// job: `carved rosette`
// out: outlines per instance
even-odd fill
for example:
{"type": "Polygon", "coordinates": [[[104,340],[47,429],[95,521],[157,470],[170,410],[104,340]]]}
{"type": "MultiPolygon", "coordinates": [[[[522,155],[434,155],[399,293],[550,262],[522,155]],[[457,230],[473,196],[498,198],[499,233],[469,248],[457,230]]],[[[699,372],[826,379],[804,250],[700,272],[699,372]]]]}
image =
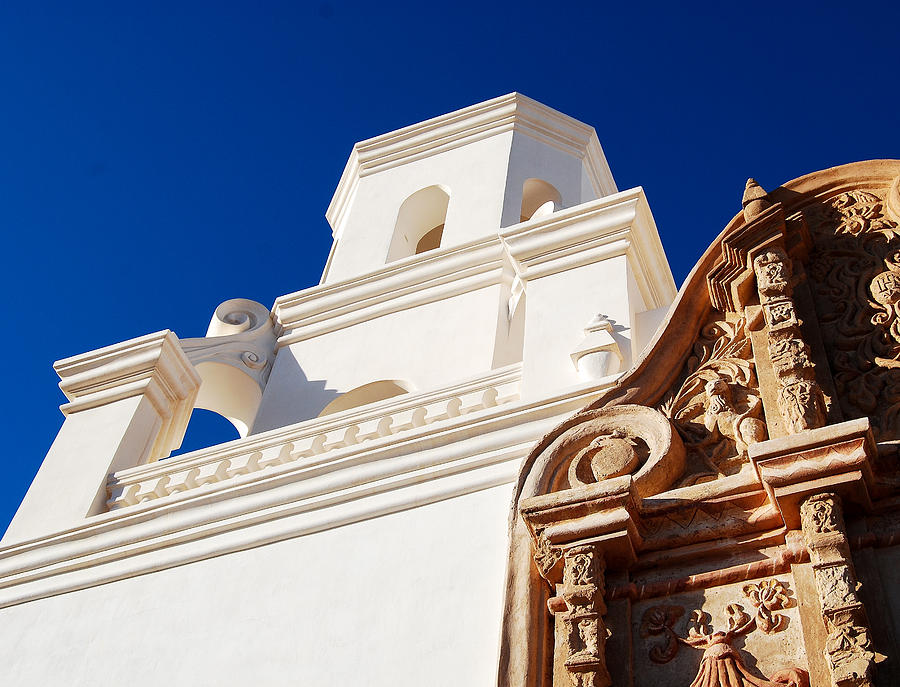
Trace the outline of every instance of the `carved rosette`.
{"type": "Polygon", "coordinates": [[[815,379],[815,372],[807,344],[803,340],[793,298],[792,273],[792,263],[781,245],[768,249],[756,257],[753,262],[759,296],[766,322],[769,353],[778,386],[778,407],[788,434],[823,426],[825,422],[826,411],[824,395],[815,379]]]}
{"type": "Polygon", "coordinates": [[[829,493],[812,495],[804,501],[800,510],[802,528],[809,550],[817,590],[827,633],[825,652],[834,687],[866,687],[872,684],[874,654],[871,649],[865,610],[856,593],[858,586],[849,550],[839,496],[829,493]]]}

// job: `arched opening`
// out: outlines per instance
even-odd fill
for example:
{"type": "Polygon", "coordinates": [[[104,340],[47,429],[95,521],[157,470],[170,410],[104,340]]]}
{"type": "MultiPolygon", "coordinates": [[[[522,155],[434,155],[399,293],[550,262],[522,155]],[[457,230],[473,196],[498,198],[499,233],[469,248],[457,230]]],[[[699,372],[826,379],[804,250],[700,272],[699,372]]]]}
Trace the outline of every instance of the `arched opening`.
{"type": "Polygon", "coordinates": [[[192,413],[180,447],[172,452],[172,456],[180,455],[240,438],[238,430],[229,419],[214,411],[195,407],[192,413]]]}
{"type": "Polygon", "coordinates": [[[548,215],[561,207],[561,195],[555,187],[547,182],[536,178],[528,178],[523,185],[523,191],[520,221],[525,221],[548,215]]]}
{"type": "Polygon", "coordinates": [[[449,189],[437,184],[420,190],[408,197],[400,206],[391,243],[386,261],[390,262],[440,247],[449,200],[449,189]]]}
{"type": "Polygon", "coordinates": [[[408,383],[397,380],[381,380],[357,387],[343,394],[332,401],[320,412],[319,417],[328,415],[383,400],[410,392],[412,388],[408,383]]]}

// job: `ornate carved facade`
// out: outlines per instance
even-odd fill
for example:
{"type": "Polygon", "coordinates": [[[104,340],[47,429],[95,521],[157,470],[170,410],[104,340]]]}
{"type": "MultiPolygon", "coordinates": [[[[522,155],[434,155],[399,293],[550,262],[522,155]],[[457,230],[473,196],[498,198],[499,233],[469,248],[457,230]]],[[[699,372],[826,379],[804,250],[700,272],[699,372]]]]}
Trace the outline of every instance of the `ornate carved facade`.
{"type": "Polygon", "coordinates": [[[900,684],[896,636],[900,627],[900,599],[896,585],[900,559],[898,446],[900,442],[900,161],[872,161],[831,169],[801,178],[767,193],[750,179],[744,192],[743,207],[692,272],[654,345],[611,391],[548,434],[531,453],[520,473],[510,520],[511,543],[499,684],[503,687],[605,687],[609,685],[719,687],[778,685],[840,687],[900,684]]]}

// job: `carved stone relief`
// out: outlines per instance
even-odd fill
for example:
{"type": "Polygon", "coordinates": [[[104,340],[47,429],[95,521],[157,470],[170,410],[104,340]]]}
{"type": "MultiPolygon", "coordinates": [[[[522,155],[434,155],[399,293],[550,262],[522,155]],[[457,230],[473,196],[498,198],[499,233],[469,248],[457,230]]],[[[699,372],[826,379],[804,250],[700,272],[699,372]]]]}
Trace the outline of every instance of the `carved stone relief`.
{"type": "Polygon", "coordinates": [[[815,371],[808,347],[801,335],[800,324],[793,299],[792,263],[782,246],[775,246],[756,256],[753,262],[759,296],[766,322],[768,347],[778,387],[777,401],[785,429],[791,433],[824,426],[826,413],[824,395],[815,379],[815,371]]]}
{"type": "Polygon", "coordinates": [[[605,584],[604,580],[605,564],[602,550],[591,545],[581,545],[565,551],[563,582],[560,596],[566,609],[560,612],[561,627],[564,628],[562,641],[559,645],[565,652],[565,656],[561,657],[574,687],[606,687],[612,683],[606,665],[605,645],[609,635],[603,617],[607,610],[604,602],[605,584]]]}
{"type": "Polygon", "coordinates": [[[767,438],[752,356],[752,350],[744,318],[733,323],[715,313],[709,323],[703,328],[683,371],[681,381],[660,406],[659,410],[672,420],[683,440],[687,451],[688,467],[683,485],[734,473],[747,461],[747,445],[767,438]]]}
{"type": "Polygon", "coordinates": [[[886,214],[882,195],[855,189],[803,210],[803,216],[810,229],[815,245],[808,267],[813,283],[816,307],[842,410],[847,418],[871,417],[877,441],[900,439],[900,256],[900,227],[886,214]]]}
{"type": "Polygon", "coordinates": [[[709,622],[709,615],[701,610],[694,610],[690,616],[690,626],[686,637],[680,637],[673,627],[685,612],[681,606],[660,605],[647,608],[642,617],[640,636],[644,638],[659,636],[665,641],[650,647],[649,656],[653,662],[661,664],[671,661],[676,655],[680,643],[704,650],[697,674],[690,687],[766,687],[770,685],[792,685],[796,687],[808,687],[809,680],[807,672],[796,667],[777,671],[768,679],[757,676],[746,665],[740,651],[733,646],[736,638],[758,629],[767,634],[782,631],[786,626],[786,619],[773,612],[791,606],[789,592],[782,582],[774,579],[768,579],[758,583],[745,585],[742,591],[757,610],[756,616],[749,615],[740,603],[732,603],[725,605],[726,627],[725,631],[714,631],[709,622]]]}
{"type": "Polygon", "coordinates": [[[829,493],[811,495],[802,504],[800,510],[802,528],[810,553],[815,582],[827,634],[825,654],[831,674],[834,687],[866,687],[871,684],[874,667],[874,654],[871,648],[865,611],[857,595],[857,584],[847,541],[839,496],[829,493]]]}

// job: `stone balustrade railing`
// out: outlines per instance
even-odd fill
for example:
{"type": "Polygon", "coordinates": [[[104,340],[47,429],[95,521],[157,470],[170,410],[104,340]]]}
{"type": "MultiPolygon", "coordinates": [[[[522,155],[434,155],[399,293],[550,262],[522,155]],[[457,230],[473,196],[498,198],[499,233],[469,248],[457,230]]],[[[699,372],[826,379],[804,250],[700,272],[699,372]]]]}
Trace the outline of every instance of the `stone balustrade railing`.
{"type": "Polygon", "coordinates": [[[109,509],[114,510],[192,490],[218,484],[239,476],[264,471],[274,471],[284,465],[297,465],[299,461],[310,461],[337,449],[380,439],[495,406],[518,400],[522,365],[517,364],[493,371],[487,375],[435,391],[420,393],[412,393],[230,442],[169,459],[110,474],[107,484],[109,509]]]}

